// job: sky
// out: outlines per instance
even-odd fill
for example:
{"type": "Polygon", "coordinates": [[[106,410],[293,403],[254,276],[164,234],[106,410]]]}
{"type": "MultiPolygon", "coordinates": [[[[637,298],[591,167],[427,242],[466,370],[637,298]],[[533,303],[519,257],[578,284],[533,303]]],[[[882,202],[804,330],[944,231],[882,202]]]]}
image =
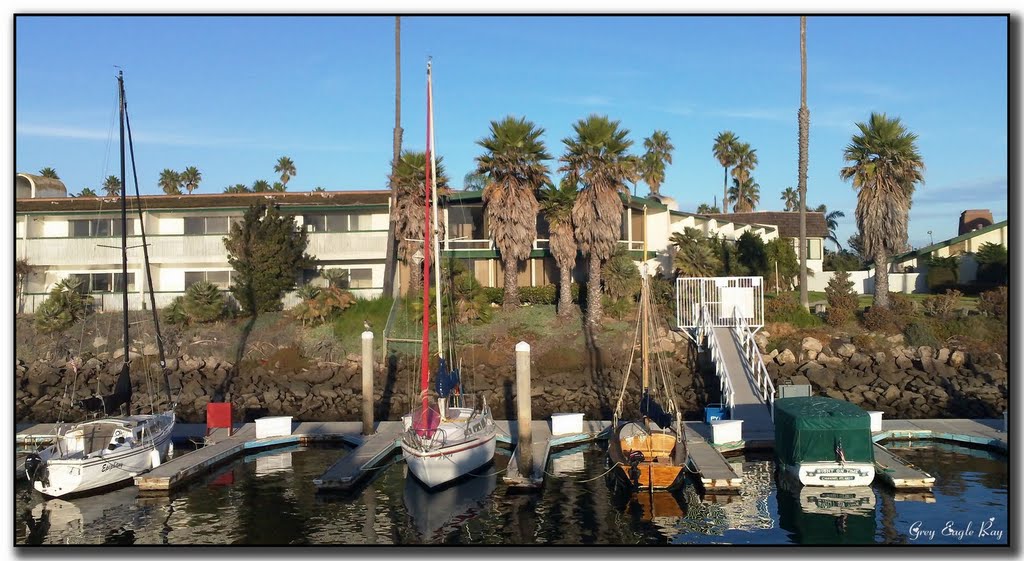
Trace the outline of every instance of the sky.
{"type": "MultiPolygon", "coordinates": [[[[395,104],[394,17],[393,16],[147,16],[18,16],[15,20],[15,168],[20,173],[54,167],[70,191],[99,187],[106,175],[117,174],[116,64],[123,70],[142,193],[156,194],[159,171],[196,166],[203,174],[198,193],[218,193],[231,184],[279,179],[273,168],[280,155],[292,157],[297,169],[288,191],[385,189],[391,159],[395,104]]],[[[714,137],[729,129],[758,151],[759,164],[752,174],[760,189],[759,210],[782,210],[781,191],[797,184],[797,112],[800,100],[799,18],[795,16],[403,16],[401,21],[402,121],[405,149],[425,148],[427,57],[433,57],[435,143],[455,187],[473,167],[490,122],[508,115],[523,116],[545,129],[543,140],[557,159],[574,122],[596,112],[620,121],[641,154],[643,139],[657,129],[667,131],[676,149],[660,192],[675,198],[684,212],[722,197],[723,169],[711,153],[714,137]]],[[[844,211],[836,235],[843,244],[855,231],[856,191],[839,177],[844,148],[872,111],[899,117],[917,139],[926,168],[925,183],[917,188],[910,216],[909,242],[917,248],[955,236],[961,210],[989,208],[997,222],[1007,218],[1008,99],[1007,20],[1006,16],[810,16],[807,21],[808,103],[811,116],[807,203],[844,211]]]]}

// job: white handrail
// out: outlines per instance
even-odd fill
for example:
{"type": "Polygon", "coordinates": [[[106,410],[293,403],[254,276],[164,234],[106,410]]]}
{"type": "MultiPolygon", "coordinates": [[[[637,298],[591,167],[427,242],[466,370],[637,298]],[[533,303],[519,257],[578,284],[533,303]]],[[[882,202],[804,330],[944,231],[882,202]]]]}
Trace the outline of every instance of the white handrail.
{"type": "Polygon", "coordinates": [[[762,398],[774,414],[774,400],[776,391],[765,366],[761,353],[755,341],[746,318],[740,315],[738,308],[734,308],[733,316],[735,321],[733,332],[741,347],[747,367],[748,375],[752,376],[761,392],[762,398]]]}
{"type": "Polygon", "coordinates": [[[735,401],[735,393],[728,375],[721,350],[721,343],[712,324],[706,306],[701,305],[699,334],[711,352],[711,357],[715,367],[715,372],[719,380],[723,403],[731,415],[735,401]]]}

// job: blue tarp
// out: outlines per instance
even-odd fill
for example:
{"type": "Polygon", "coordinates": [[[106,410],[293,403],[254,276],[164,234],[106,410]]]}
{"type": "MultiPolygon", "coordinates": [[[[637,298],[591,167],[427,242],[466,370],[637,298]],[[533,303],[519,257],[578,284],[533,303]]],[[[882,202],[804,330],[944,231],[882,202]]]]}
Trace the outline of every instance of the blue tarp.
{"type": "Polygon", "coordinates": [[[444,398],[448,397],[452,390],[458,387],[460,382],[459,370],[457,368],[449,370],[445,359],[441,357],[436,378],[436,390],[439,396],[444,398]]]}
{"type": "Polygon", "coordinates": [[[672,415],[666,412],[650,395],[646,389],[640,403],[640,410],[641,414],[649,418],[663,428],[671,427],[673,420],[672,415]]]}

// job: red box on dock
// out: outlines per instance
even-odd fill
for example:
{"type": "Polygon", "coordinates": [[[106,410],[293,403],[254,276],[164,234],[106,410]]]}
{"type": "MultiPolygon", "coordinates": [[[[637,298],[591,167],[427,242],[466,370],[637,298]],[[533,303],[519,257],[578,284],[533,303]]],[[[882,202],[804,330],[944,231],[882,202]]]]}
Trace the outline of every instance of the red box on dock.
{"type": "Polygon", "coordinates": [[[229,435],[233,434],[232,426],[232,403],[211,402],[207,404],[207,428],[206,432],[208,436],[212,429],[219,428],[229,428],[229,435]]]}

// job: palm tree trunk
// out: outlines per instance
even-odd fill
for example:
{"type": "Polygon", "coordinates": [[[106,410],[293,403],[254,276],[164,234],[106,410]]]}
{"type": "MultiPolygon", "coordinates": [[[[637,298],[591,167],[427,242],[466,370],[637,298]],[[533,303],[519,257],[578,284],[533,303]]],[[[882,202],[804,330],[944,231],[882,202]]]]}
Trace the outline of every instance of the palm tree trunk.
{"type": "Polygon", "coordinates": [[[417,294],[421,292],[423,279],[422,270],[422,263],[418,264],[414,262],[410,262],[409,271],[409,287],[407,293],[408,297],[415,299],[417,294]]]}
{"type": "Polygon", "coordinates": [[[518,260],[511,257],[503,258],[504,276],[504,287],[503,310],[508,311],[513,310],[519,307],[520,301],[518,294],[517,278],[518,276],[518,260]]]}
{"type": "Polygon", "coordinates": [[[883,308],[889,308],[888,294],[889,292],[888,283],[888,270],[887,255],[884,248],[880,248],[874,253],[875,276],[875,281],[873,305],[883,308]]]}
{"type": "MultiPolygon", "coordinates": [[[[393,211],[397,202],[397,189],[392,185],[390,197],[390,207],[391,211],[386,247],[383,294],[386,298],[394,295],[394,282],[396,266],[396,259],[395,218],[393,211]]],[[[400,16],[395,16],[395,60],[396,76],[395,99],[395,124],[393,132],[393,152],[392,175],[397,167],[400,156],[403,132],[400,124],[401,108],[400,102],[401,94],[400,63],[400,16]]]]}
{"type": "Polygon", "coordinates": [[[801,15],[800,22],[801,90],[801,104],[798,112],[799,138],[798,174],[799,208],[800,213],[799,222],[800,249],[799,253],[800,263],[800,302],[805,309],[809,310],[809,303],[807,281],[806,193],[807,185],[809,111],[806,104],[806,17],[801,15]]]}
{"type": "Polygon", "coordinates": [[[722,213],[728,213],[728,204],[727,200],[728,196],[728,166],[723,166],[724,173],[723,186],[723,190],[722,213]]]}
{"type": "Polygon", "coordinates": [[[559,268],[560,273],[559,290],[560,294],[557,313],[561,317],[567,317],[571,315],[572,307],[572,293],[571,295],[572,269],[569,267],[560,267],[559,268]]]}
{"type": "Polygon", "coordinates": [[[600,322],[602,316],[601,293],[601,260],[597,255],[592,253],[590,257],[590,264],[587,283],[587,320],[590,324],[595,325],[600,322]]]}

